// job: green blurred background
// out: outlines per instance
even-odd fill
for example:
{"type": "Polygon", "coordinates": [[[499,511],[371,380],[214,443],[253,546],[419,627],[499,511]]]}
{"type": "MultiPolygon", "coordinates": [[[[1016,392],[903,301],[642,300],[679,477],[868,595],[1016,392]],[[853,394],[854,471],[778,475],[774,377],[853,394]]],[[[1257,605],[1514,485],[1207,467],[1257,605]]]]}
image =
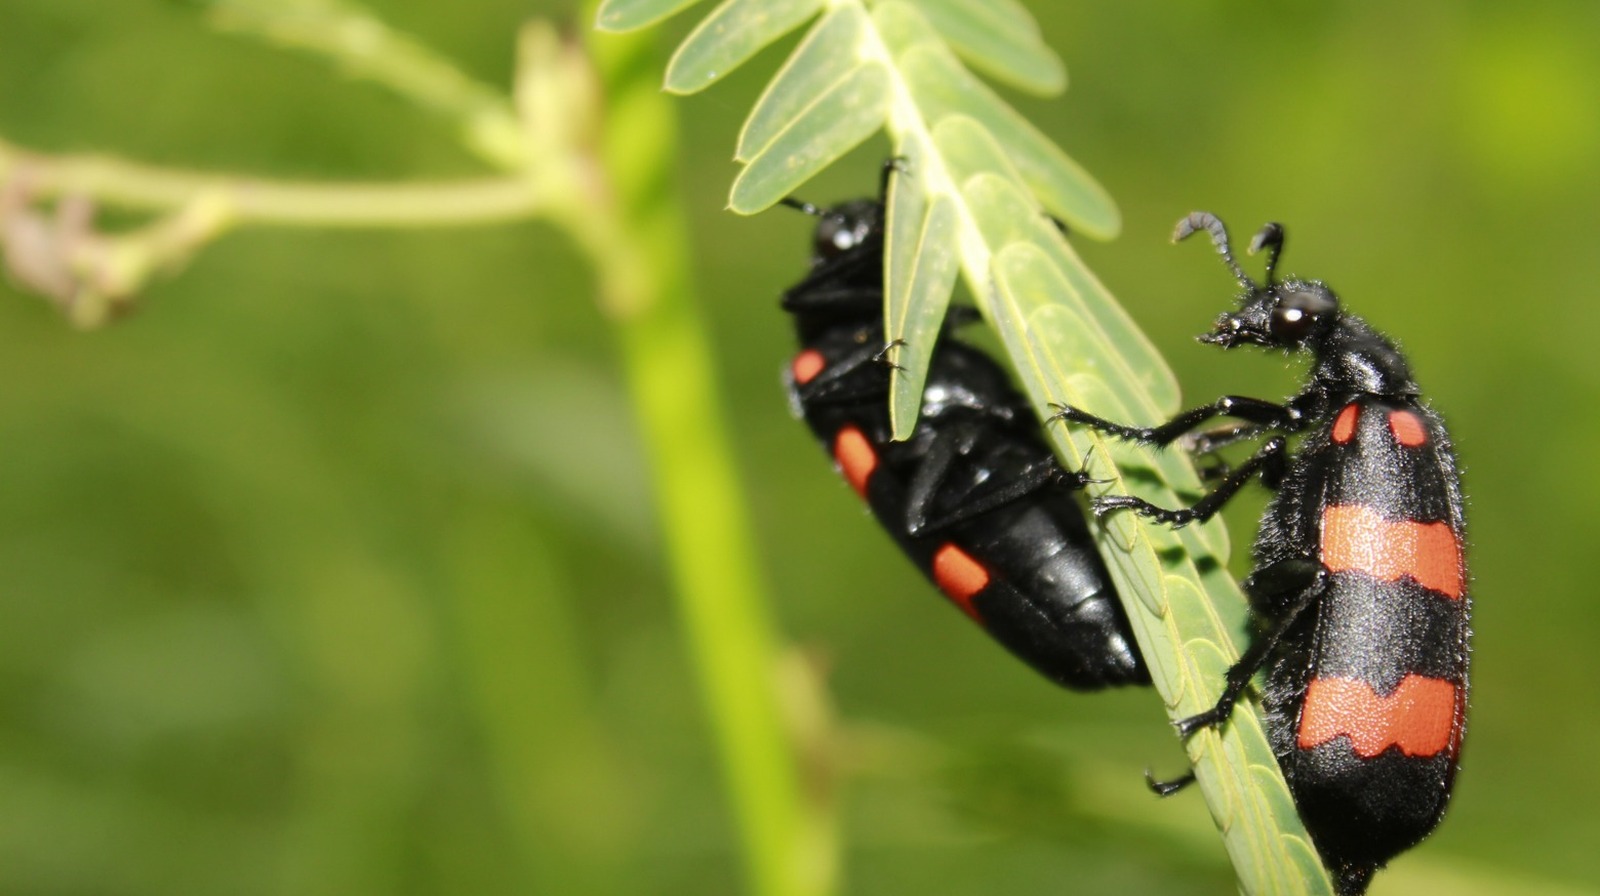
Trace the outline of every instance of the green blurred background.
{"type": "MultiPolygon", "coordinates": [[[[720,771],[674,613],[610,331],[592,303],[590,277],[558,231],[536,224],[429,232],[243,231],[204,251],[190,268],[147,291],[143,312],[101,333],[76,333],[35,297],[0,284],[0,893],[47,894],[738,893],[744,886],[720,771]]],[[[1215,210],[1244,234],[1269,217],[1289,225],[1285,270],[1328,279],[1352,307],[1400,339],[1457,439],[1469,493],[1476,616],[1473,716],[1453,810],[1435,838],[1380,876],[1373,892],[1592,892],[1600,888],[1600,678],[1594,661],[1600,614],[1590,586],[1600,485],[1581,467],[1599,445],[1600,8],[1592,3],[1182,4],[1143,1],[1033,6],[1075,78],[1066,98],[1017,102],[1110,189],[1126,215],[1122,238],[1081,252],[1175,365],[1189,399],[1290,392],[1296,377],[1277,357],[1218,353],[1191,341],[1228,302],[1232,286],[1207,250],[1166,245],[1171,223],[1194,207],[1215,210]]],[[[784,406],[777,373],[792,345],[775,296],[804,271],[809,221],[782,211],[744,220],[723,211],[735,132],[781,49],[706,94],[678,102],[698,281],[712,324],[743,482],[782,634],[825,674],[834,713],[845,893],[1221,893],[1232,879],[1197,794],[1156,804],[1139,772],[1177,773],[1183,762],[1151,693],[1073,696],[1044,683],[974,632],[898,557],[784,406]]],[[[157,0],[0,0],[0,136],[45,151],[110,150],[152,163],[326,179],[449,177],[483,173],[442,128],[384,92],[342,79],[317,61],[211,31],[191,9],[157,0]]],[[[572,20],[570,7],[498,0],[443,4],[384,0],[371,6],[490,83],[507,83],[516,25],[536,13],[572,20]]],[[[885,144],[873,143],[804,190],[824,202],[872,191],[885,144]]],[[[1230,515],[1236,544],[1247,544],[1262,498],[1250,495],[1230,515]]]]}

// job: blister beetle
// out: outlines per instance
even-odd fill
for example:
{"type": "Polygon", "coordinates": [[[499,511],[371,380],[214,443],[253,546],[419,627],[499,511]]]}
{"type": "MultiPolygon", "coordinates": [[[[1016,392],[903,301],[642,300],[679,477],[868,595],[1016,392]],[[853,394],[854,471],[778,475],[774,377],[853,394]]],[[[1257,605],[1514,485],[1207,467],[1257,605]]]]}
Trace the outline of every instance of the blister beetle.
{"type": "Polygon", "coordinates": [[[782,307],[792,315],[801,347],[785,375],[791,403],[898,546],[952,602],[1019,658],[1056,683],[1079,690],[1150,682],[1124,613],[1074,495],[1084,484],[1083,476],[1061,469],[1027,401],[1011,384],[1004,370],[984,352],[955,338],[948,323],[933,351],[918,424],[908,441],[892,442],[888,408],[891,369],[883,324],[884,202],[863,198],[823,209],[790,199],[786,203],[818,217],[810,274],[784,294],[782,307]]]}
{"type": "Polygon", "coordinates": [[[1102,496],[1093,505],[1098,514],[1126,509],[1175,527],[1210,518],[1255,475],[1275,491],[1254,544],[1255,569],[1243,584],[1258,622],[1254,640],[1228,673],[1215,707],[1178,723],[1184,736],[1225,722],[1257,671],[1266,667],[1263,701],[1270,739],[1303,820],[1343,894],[1362,894],[1376,869],[1432,832],[1442,816],[1455,778],[1467,704],[1469,619],[1462,491],[1450,441],[1440,418],[1424,404],[1408,363],[1392,342],[1358,317],[1343,311],[1336,293],[1319,281],[1273,279],[1285,233],[1276,223],[1265,226],[1250,247],[1267,250],[1266,280],[1258,285],[1237,264],[1221,220],[1198,212],[1179,222],[1174,241],[1205,231],[1244,292],[1238,310],[1223,314],[1202,341],[1228,349],[1247,344],[1311,355],[1305,388],[1283,403],[1230,395],[1147,429],[1108,421],[1074,408],[1060,408],[1059,418],[1151,446],[1169,446],[1188,435],[1188,447],[1203,455],[1233,442],[1269,436],[1254,454],[1191,507],[1168,510],[1131,496],[1102,496]],[[1216,417],[1232,417],[1236,424],[1190,434],[1216,417]],[[1287,436],[1305,434],[1292,453],[1287,436]]]}

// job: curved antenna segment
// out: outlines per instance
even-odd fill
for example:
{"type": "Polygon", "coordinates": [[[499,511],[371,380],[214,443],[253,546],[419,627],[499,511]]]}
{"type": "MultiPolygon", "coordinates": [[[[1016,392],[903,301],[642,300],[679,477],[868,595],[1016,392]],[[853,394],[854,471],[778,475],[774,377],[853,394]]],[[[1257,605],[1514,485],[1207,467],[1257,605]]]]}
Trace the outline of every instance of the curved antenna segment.
{"type": "Polygon", "coordinates": [[[1222,259],[1237,281],[1248,289],[1253,290],[1257,288],[1256,284],[1242,269],[1233,255],[1225,226],[1221,220],[1211,213],[1197,211],[1190,214],[1178,222],[1171,239],[1176,243],[1199,231],[1207,232],[1222,259]]]}
{"type": "Polygon", "coordinates": [[[1268,252],[1265,270],[1266,284],[1270,288],[1274,283],[1275,271],[1285,240],[1285,231],[1282,225],[1276,222],[1268,222],[1256,233],[1248,247],[1248,253],[1253,255],[1265,248],[1268,252]]]}
{"type": "Polygon", "coordinates": [[[779,200],[779,204],[798,210],[807,215],[815,217],[824,217],[825,211],[810,203],[791,197],[785,197],[779,200]]]}

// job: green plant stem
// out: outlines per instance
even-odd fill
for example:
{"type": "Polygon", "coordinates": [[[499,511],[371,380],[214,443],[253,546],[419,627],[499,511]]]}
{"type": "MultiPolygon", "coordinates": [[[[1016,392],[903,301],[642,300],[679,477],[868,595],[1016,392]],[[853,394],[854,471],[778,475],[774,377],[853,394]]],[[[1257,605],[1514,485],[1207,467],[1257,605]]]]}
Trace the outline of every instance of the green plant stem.
{"type": "Polygon", "coordinates": [[[597,35],[591,39],[608,100],[603,154],[619,217],[609,225],[592,204],[573,228],[592,256],[605,306],[612,312],[637,416],[652,461],[657,503],[690,646],[720,744],[756,892],[776,896],[823,893],[831,889],[832,852],[827,825],[807,809],[800,793],[796,757],[779,712],[776,689],[776,638],[768,615],[724,424],[706,331],[689,282],[686,223],[675,182],[675,129],[670,101],[659,92],[652,42],[635,36],[597,35]],[[654,148],[639,153],[641,138],[654,148]]]}
{"type": "Polygon", "coordinates": [[[432,227],[500,223],[531,218],[543,210],[547,202],[525,178],[509,176],[471,180],[393,184],[317,183],[275,180],[150,166],[100,154],[53,155],[31,151],[0,139],[0,184],[20,178],[31,193],[42,196],[80,195],[134,210],[169,211],[203,201],[216,203],[233,223],[362,228],[432,227]]]}
{"type": "MultiPolygon", "coordinates": [[[[517,119],[504,96],[488,97],[431,51],[346,5],[313,1],[278,17],[270,5],[246,0],[218,5],[229,25],[279,43],[314,50],[424,106],[460,117],[467,145],[512,176],[459,183],[392,185],[290,183],[158,168],[98,155],[43,155],[0,142],[0,182],[22,177],[34,196],[78,195],[129,208],[166,211],[204,204],[214,209],[215,233],[240,223],[330,227],[450,226],[547,216],[569,231],[594,264],[601,307],[611,315],[645,446],[654,468],[655,498],[688,640],[722,754],[754,891],[765,896],[814,896],[832,891],[835,852],[828,808],[802,798],[796,752],[782,718],[777,685],[778,653],[721,412],[709,341],[688,278],[685,216],[676,189],[674,112],[654,79],[659,67],[649,42],[621,35],[595,38],[607,109],[599,160],[582,154],[594,148],[563,142],[583,135],[517,119]],[[316,21],[340,25],[324,33],[316,21]]],[[[583,97],[579,86],[569,80],[570,96],[583,97]]]]}

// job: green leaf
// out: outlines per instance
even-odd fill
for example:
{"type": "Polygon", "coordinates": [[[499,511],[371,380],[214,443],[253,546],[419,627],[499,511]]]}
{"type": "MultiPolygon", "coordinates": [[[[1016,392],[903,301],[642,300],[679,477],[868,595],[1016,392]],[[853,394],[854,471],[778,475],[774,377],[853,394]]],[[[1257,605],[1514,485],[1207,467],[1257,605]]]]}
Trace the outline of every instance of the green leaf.
{"type": "Polygon", "coordinates": [[[1153,422],[1177,411],[1177,382],[1158,352],[1099,282],[1093,277],[1041,209],[1024,198],[1022,181],[1000,144],[977,120],[958,115],[944,118],[935,129],[935,141],[942,158],[958,182],[983,174],[1007,178],[1015,189],[1006,192],[995,209],[980,218],[979,225],[993,248],[1000,249],[1017,242],[1047,252],[1054,270],[1061,276],[1049,286],[1062,301],[1070,301],[1096,326],[1096,336],[1115,346],[1123,360],[1117,374],[1142,386],[1151,396],[1153,406],[1147,410],[1153,422]]]}
{"type": "Polygon", "coordinates": [[[639,29],[666,19],[689,7],[701,2],[701,0],[603,0],[596,14],[596,26],[598,30],[616,33],[639,29]]]}
{"type": "MultiPolygon", "coordinates": [[[[1062,401],[1114,419],[1143,423],[1162,421],[1178,407],[1177,383],[1149,342],[1078,257],[1049,216],[1065,220],[1077,235],[1111,236],[1121,219],[1107,193],[1060,149],[962,66],[950,44],[997,75],[1039,89],[1051,83],[1050,60],[1032,21],[1014,0],[925,0],[928,15],[903,0],[883,0],[867,15],[863,0],[828,0],[830,13],[801,44],[763,95],[740,138],[739,156],[749,162],[734,183],[732,207],[749,213],[780,199],[884,123],[906,170],[893,178],[888,199],[885,311],[887,333],[907,341],[898,354],[890,406],[896,434],[904,436],[914,424],[931,350],[948,302],[953,256],[985,317],[994,325],[1037,409],[1062,401]]],[[[1174,531],[1123,513],[1098,522],[1097,536],[1164,705],[1174,719],[1210,708],[1246,626],[1247,606],[1226,568],[1229,539],[1218,521],[1174,531]]],[[[1240,705],[1227,727],[1198,734],[1187,745],[1200,785],[1246,893],[1331,893],[1331,887],[1310,846],[1253,706],[1240,705]]],[[[1132,493],[1168,507],[1184,503],[1202,489],[1190,462],[1182,452],[1157,451],[1057,424],[1049,429],[1062,458],[1100,480],[1090,491],[1132,493]]]]}
{"type": "MultiPolygon", "coordinates": [[[[960,114],[943,117],[932,129],[939,156],[955,182],[961,183],[972,177],[982,174],[1001,176],[1009,180],[1020,190],[1025,191],[1026,186],[1004,150],[985,127],[973,118],[960,114]]],[[[1011,230],[1010,225],[1024,223],[1019,220],[1001,225],[1010,238],[1025,239],[1032,230],[1026,227],[1020,230],[1011,230]]],[[[1043,210],[1035,208],[1031,213],[1043,221],[1043,210]]]]}
{"type": "Polygon", "coordinates": [[[891,231],[890,239],[915,228],[910,246],[890,247],[890,263],[909,264],[910,270],[890,271],[891,290],[903,284],[902,292],[891,291],[886,326],[892,340],[903,340],[895,356],[897,366],[892,372],[891,420],[895,439],[910,439],[920,407],[929,363],[960,267],[956,243],[957,214],[954,200],[946,194],[933,197],[925,215],[908,215],[905,208],[897,209],[896,229],[891,231]]]}
{"type": "Polygon", "coordinates": [[[947,49],[921,42],[897,57],[898,67],[924,118],[936,122],[946,115],[967,114],[982,123],[1006,150],[1008,157],[1048,211],[1066,221],[1076,232],[1098,238],[1111,238],[1120,230],[1120,215],[1109,195],[1091,176],[1003,100],[968,73],[947,49]]]}
{"type": "MultiPolygon", "coordinates": [[[[1106,555],[1120,593],[1134,597],[1124,602],[1143,655],[1148,659],[1154,682],[1175,718],[1208,709],[1236,651],[1232,638],[1237,627],[1217,612],[1226,606],[1232,618],[1243,614],[1244,602],[1231,582],[1207,581],[1211,596],[1202,596],[1195,559],[1208,556],[1203,550],[1172,551],[1162,545],[1180,540],[1168,529],[1130,520],[1132,539],[1128,551],[1112,550],[1106,555]]],[[[1305,867],[1307,841],[1254,707],[1240,704],[1225,729],[1198,733],[1189,743],[1190,757],[1246,893],[1326,893],[1319,866],[1305,867]]],[[[1035,379],[1057,400],[1123,419],[1138,419],[1137,407],[1149,407],[1148,397],[1127,389],[1117,374],[1122,364],[1090,318],[1078,314],[1070,304],[1039,306],[1039,297],[1058,294],[1060,276],[1045,254],[1021,243],[996,254],[993,275],[997,296],[1011,308],[1000,314],[1036,321],[1044,307],[1051,307],[1049,338],[1026,339],[1019,355],[1029,360],[1019,367],[1025,381],[1035,379]],[[1063,370],[1079,370],[1079,375],[1060,376],[1063,370]]],[[[1141,470],[1160,475],[1161,459],[1149,449],[1103,439],[1088,431],[1074,431],[1064,440],[1081,460],[1092,449],[1117,463],[1096,463],[1091,475],[1110,480],[1104,490],[1116,493],[1134,492],[1169,506],[1180,503],[1173,489],[1154,476],[1124,474],[1141,470]]],[[[1177,480],[1179,488],[1197,487],[1192,473],[1177,480]]],[[[998,180],[974,185],[975,189],[993,189],[998,180]]],[[[1046,335],[1032,325],[1029,334],[1046,335]]]]}
{"type": "Polygon", "coordinates": [[[1041,32],[1036,20],[1023,4],[1015,0],[917,0],[917,5],[929,21],[937,27],[937,16],[928,12],[935,7],[958,8],[962,10],[959,14],[965,18],[976,20],[981,19],[986,23],[984,27],[1005,35],[1019,43],[1025,41],[1042,42],[1041,32]]]}
{"type": "Polygon", "coordinates": [[[838,7],[819,20],[768,85],[747,118],[740,135],[735,156],[737,161],[748,162],[796,119],[814,100],[864,64],[860,51],[863,35],[869,23],[866,14],[859,6],[838,7]]]}
{"type": "MultiPolygon", "coordinates": [[[[1041,208],[1031,206],[1010,208],[992,226],[1000,229],[992,234],[998,247],[1013,241],[1028,241],[1046,250],[1067,281],[1062,287],[1099,326],[1104,337],[1113,342],[1128,360],[1126,375],[1137,382],[1152,396],[1155,416],[1151,423],[1178,411],[1178,387],[1174,375],[1149,340],[1080,259],[1041,208]]],[[[983,172],[1005,176],[1021,191],[1026,186],[997,139],[977,121],[964,115],[952,115],[941,120],[934,130],[941,157],[960,181],[983,172]]]]}
{"type": "Polygon", "coordinates": [[[931,194],[922,184],[915,182],[930,150],[919,134],[905,134],[895,148],[896,169],[889,180],[886,199],[885,272],[885,335],[892,352],[890,403],[891,437],[899,441],[909,438],[920,412],[928,367],[950,297],[914,294],[912,286],[931,194]]]}
{"type": "Polygon", "coordinates": [[[1052,255],[1054,263],[1067,279],[1070,291],[1094,319],[1105,334],[1117,344],[1128,360],[1129,376],[1149,395],[1155,414],[1148,422],[1158,422],[1179,411],[1179,387],[1176,379],[1156,348],[1123,308],[1093,274],[1063,236],[1052,227],[1042,245],[1052,255]]]}
{"type": "Polygon", "coordinates": [[[1066,69],[1060,59],[1042,40],[1038,26],[1026,9],[1011,0],[921,0],[919,8],[929,21],[961,57],[992,76],[1021,89],[1043,96],[1056,95],[1066,88],[1067,81],[1066,69]]]}
{"type": "Polygon", "coordinates": [[[753,214],[777,202],[878,130],[884,120],[890,79],[881,65],[874,63],[859,68],[810,104],[793,122],[749,162],[733,184],[730,207],[740,214],[753,214]]]}
{"type": "Polygon", "coordinates": [[[760,50],[807,20],[823,7],[824,0],[724,0],[681,44],[669,62],[665,82],[665,90],[686,95],[702,90],[741,65],[760,50]]]}

